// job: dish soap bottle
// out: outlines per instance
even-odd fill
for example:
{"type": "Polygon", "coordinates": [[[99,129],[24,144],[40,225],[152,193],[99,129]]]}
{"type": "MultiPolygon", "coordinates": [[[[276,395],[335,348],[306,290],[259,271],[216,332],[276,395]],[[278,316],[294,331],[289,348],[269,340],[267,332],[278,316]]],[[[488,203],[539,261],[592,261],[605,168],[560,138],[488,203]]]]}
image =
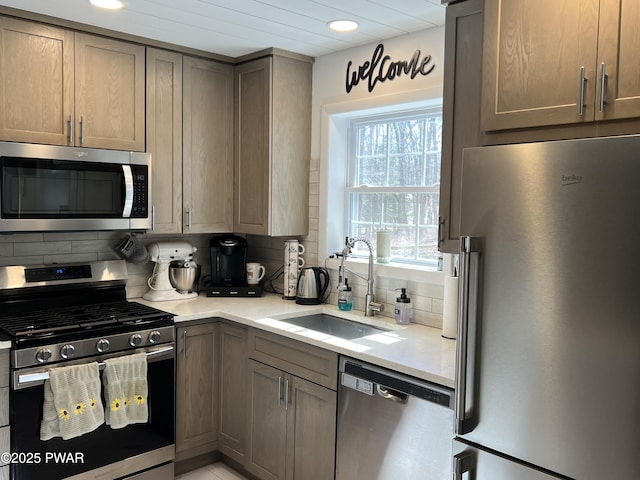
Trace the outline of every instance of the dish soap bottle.
{"type": "Polygon", "coordinates": [[[397,297],[395,305],[395,319],[396,323],[401,324],[409,324],[412,320],[412,308],[410,298],[406,294],[406,288],[401,288],[401,293],[400,297],[397,297]]]}
{"type": "Polygon", "coordinates": [[[339,310],[348,311],[352,310],[353,306],[352,294],[352,290],[348,283],[348,279],[345,277],[345,282],[343,287],[339,294],[338,299],[338,306],[339,310]]]}

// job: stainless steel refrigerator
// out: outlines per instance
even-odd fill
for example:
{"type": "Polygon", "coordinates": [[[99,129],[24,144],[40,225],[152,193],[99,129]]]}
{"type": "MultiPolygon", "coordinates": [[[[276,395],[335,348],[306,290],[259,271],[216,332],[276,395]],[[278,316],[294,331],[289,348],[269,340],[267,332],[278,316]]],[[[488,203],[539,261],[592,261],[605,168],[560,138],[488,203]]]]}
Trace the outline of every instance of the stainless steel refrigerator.
{"type": "Polygon", "coordinates": [[[493,480],[535,480],[561,478],[583,480],[640,479],[640,247],[640,136],[615,137],[474,148],[464,151],[462,184],[460,309],[458,328],[454,455],[454,479],[493,480]]]}

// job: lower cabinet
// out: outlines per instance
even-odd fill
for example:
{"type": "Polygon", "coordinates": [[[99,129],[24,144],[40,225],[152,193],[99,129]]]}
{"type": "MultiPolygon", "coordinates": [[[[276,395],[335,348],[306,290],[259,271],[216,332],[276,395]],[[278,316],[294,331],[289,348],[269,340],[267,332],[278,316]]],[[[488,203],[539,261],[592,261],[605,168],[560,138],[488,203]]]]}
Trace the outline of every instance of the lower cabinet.
{"type": "Polygon", "coordinates": [[[176,461],[184,460],[216,450],[218,437],[218,322],[181,327],[176,328],[177,339],[176,370],[176,461]]]}
{"type": "Polygon", "coordinates": [[[219,369],[219,450],[224,454],[242,465],[245,457],[246,447],[247,391],[247,328],[226,323],[219,323],[220,360],[219,369]]]}
{"type": "Polygon", "coordinates": [[[329,480],[334,478],[335,446],[336,392],[254,360],[249,360],[249,441],[246,467],[248,471],[263,479],[329,480]]]}

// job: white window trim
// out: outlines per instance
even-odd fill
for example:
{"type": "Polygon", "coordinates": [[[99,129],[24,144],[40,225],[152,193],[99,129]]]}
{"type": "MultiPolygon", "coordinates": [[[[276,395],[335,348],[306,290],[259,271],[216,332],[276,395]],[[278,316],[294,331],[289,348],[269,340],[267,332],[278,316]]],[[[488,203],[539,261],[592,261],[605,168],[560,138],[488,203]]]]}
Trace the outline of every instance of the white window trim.
{"type": "MultiPolygon", "coordinates": [[[[323,105],[320,112],[321,116],[319,191],[319,213],[318,258],[320,262],[343,249],[345,236],[344,195],[332,193],[337,191],[344,192],[348,175],[346,158],[348,146],[346,135],[349,119],[367,114],[376,114],[405,109],[432,107],[442,103],[441,87],[430,88],[323,105]]],[[[449,255],[445,255],[443,271],[435,271],[430,268],[416,265],[396,264],[382,265],[376,264],[375,269],[378,276],[412,280],[442,285],[444,281],[444,272],[450,272],[452,263],[449,255]]],[[[361,267],[366,274],[366,260],[349,259],[349,268],[358,271],[361,267]]],[[[326,266],[338,268],[330,259],[326,266]]]]}

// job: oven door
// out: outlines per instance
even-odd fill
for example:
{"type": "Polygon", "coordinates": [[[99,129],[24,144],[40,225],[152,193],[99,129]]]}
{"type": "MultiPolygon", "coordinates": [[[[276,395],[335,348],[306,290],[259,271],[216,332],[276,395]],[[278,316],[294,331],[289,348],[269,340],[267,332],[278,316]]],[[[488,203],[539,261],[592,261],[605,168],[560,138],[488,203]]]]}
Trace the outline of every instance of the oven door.
{"type": "MultiPolygon", "coordinates": [[[[120,429],[114,429],[104,424],[92,432],[69,440],[57,438],[46,441],[40,440],[40,428],[44,395],[44,378],[48,367],[34,368],[14,372],[11,396],[11,426],[12,478],[22,480],[60,479],[99,469],[95,473],[109,471],[106,465],[118,465],[114,475],[106,474],[104,478],[121,477],[174,460],[174,417],[175,413],[174,390],[175,355],[173,345],[164,345],[136,351],[146,351],[148,356],[148,387],[149,421],[145,424],[133,424],[120,429]],[[135,461],[126,462],[135,456],[135,461]]],[[[107,355],[83,360],[84,362],[101,361],[118,355],[107,355]]]]}

